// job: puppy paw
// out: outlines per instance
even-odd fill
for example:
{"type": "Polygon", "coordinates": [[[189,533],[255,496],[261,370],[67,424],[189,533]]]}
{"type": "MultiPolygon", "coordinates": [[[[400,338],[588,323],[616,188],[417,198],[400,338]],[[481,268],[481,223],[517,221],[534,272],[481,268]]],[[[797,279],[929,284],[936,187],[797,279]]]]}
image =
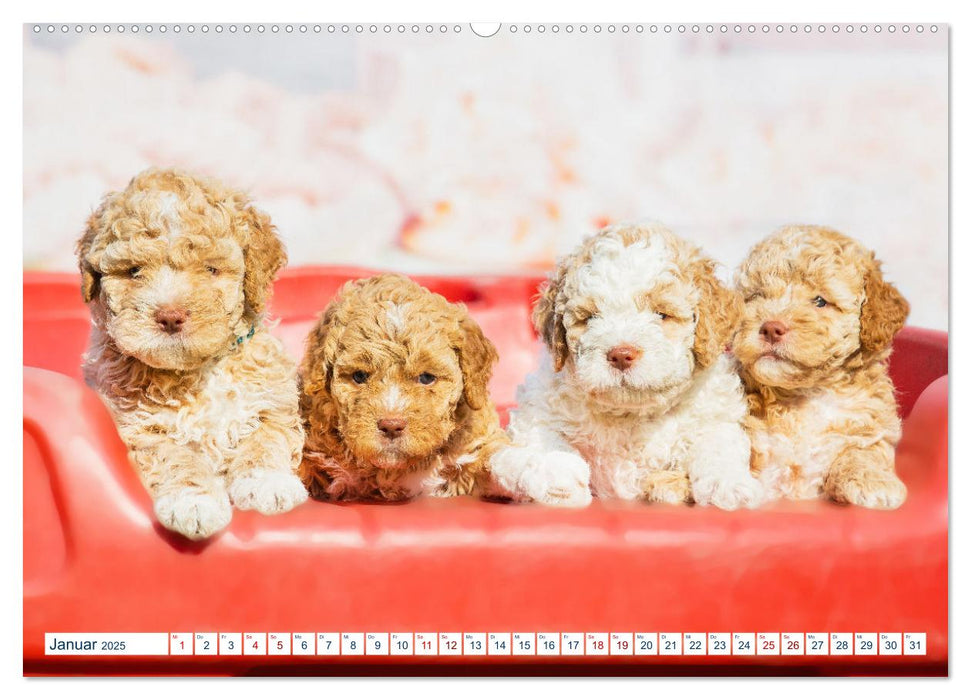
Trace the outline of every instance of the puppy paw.
{"type": "Polygon", "coordinates": [[[556,450],[546,451],[529,447],[512,446],[504,448],[496,452],[490,463],[493,478],[501,494],[520,500],[530,500],[548,505],[567,507],[583,507],[591,503],[592,497],[589,485],[590,471],[586,462],[576,454],[556,450]]]}
{"type": "Polygon", "coordinates": [[[552,506],[569,507],[585,507],[591,503],[593,497],[589,486],[590,474],[589,467],[583,459],[571,453],[562,451],[553,451],[534,455],[529,467],[521,477],[520,484],[525,493],[536,502],[552,506]]]}
{"type": "Polygon", "coordinates": [[[647,474],[643,479],[641,483],[644,498],[651,502],[671,504],[681,504],[691,499],[691,486],[687,474],[681,472],[661,471],[647,474]]]}
{"type": "Polygon", "coordinates": [[[286,471],[257,469],[236,478],[229,487],[229,495],[236,507],[245,510],[256,510],[261,513],[268,515],[286,512],[307,500],[308,494],[303,484],[295,474],[286,471]]]}
{"type": "Polygon", "coordinates": [[[179,533],[191,540],[201,540],[209,537],[226,527],[231,522],[232,512],[229,500],[225,493],[212,494],[194,489],[183,490],[163,495],[154,501],[154,511],[159,522],[168,529],[179,533]]]}
{"type": "Polygon", "coordinates": [[[831,485],[830,494],[833,500],[874,509],[897,509],[906,501],[907,489],[904,483],[892,471],[872,468],[855,471],[846,475],[836,483],[831,485]]]}
{"type": "Polygon", "coordinates": [[[726,510],[734,510],[740,508],[754,508],[760,505],[765,499],[765,490],[763,485],[747,472],[725,476],[713,476],[707,475],[692,482],[693,499],[699,505],[711,505],[726,510]]]}

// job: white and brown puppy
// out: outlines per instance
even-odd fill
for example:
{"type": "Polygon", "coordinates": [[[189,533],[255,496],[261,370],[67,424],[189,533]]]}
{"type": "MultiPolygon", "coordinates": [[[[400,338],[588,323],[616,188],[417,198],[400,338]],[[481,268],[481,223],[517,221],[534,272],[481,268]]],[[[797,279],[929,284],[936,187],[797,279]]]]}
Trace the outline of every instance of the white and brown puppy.
{"type": "Polygon", "coordinates": [[[559,263],[534,309],[534,322],[548,349],[539,369],[518,389],[518,409],[512,413],[508,430],[514,445],[498,452],[493,459],[493,476],[514,497],[553,505],[584,506],[591,500],[591,489],[599,497],[677,503],[692,501],[724,508],[755,507],[762,499],[762,488],[749,474],[750,443],[741,425],[747,411],[741,385],[724,350],[740,313],[741,299],[716,280],[713,263],[696,248],[657,224],[610,226],[589,239],[559,263]]]}
{"type": "Polygon", "coordinates": [[[902,328],[910,307],[897,289],[883,278],[880,263],[872,252],[848,237],[830,229],[813,226],[787,226],[755,246],[738,271],[737,285],[745,300],[744,318],[733,345],[752,411],[747,422],[753,445],[752,468],[772,498],[804,499],[821,497],[872,508],[894,509],[904,502],[907,488],[894,472],[895,448],[902,432],[887,363],[894,335],[902,328]]]}
{"type": "Polygon", "coordinates": [[[294,365],[264,326],[263,313],[274,275],[285,262],[285,251],[268,217],[251,206],[245,195],[214,182],[171,170],[148,170],[134,177],[125,190],[106,195],[77,245],[84,301],[88,303],[94,324],[83,368],[86,381],[99,392],[111,410],[130,457],[154,502],[155,514],[163,526],[194,540],[208,537],[230,523],[232,506],[268,513],[287,511],[308,497],[296,473],[303,440],[294,365]]]}

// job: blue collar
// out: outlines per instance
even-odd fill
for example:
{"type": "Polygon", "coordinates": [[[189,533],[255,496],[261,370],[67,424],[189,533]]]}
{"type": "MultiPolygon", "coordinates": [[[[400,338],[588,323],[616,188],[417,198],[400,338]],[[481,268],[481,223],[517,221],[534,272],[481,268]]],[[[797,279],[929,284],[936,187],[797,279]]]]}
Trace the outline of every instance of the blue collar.
{"type": "Polygon", "coordinates": [[[244,336],[237,336],[235,340],[235,346],[239,346],[248,339],[252,338],[255,333],[255,325],[251,325],[249,332],[244,336]]]}

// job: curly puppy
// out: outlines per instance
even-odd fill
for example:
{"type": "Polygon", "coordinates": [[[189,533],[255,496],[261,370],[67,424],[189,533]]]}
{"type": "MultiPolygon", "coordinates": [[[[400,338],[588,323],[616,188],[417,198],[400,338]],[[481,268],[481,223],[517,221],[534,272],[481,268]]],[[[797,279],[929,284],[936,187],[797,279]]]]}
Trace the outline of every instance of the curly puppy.
{"type": "Polygon", "coordinates": [[[747,392],[751,414],[747,424],[753,444],[752,469],[772,497],[803,499],[824,495],[834,500],[874,508],[897,508],[906,498],[906,487],[894,472],[894,452],[902,430],[887,366],[893,336],[902,328],[910,307],[895,287],[884,280],[875,254],[837,231],[815,226],[788,226],[756,245],[738,271],[737,286],[745,300],[744,317],[733,346],[747,392]]]}
{"type": "Polygon", "coordinates": [[[558,265],[534,309],[534,322],[548,349],[539,369],[518,389],[518,410],[513,411],[508,429],[514,445],[497,453],[493,461],[494,478],[513,496],[553,505],[582,506],[590,502],[592,489],[596,496],[675,503],[691,501],[725,508],[752,507],[761,501],[761,488],[748,472],[750,444],[741,424],[747,411],[741,385],[724,350],[740,311],[741,300],[715,278],[714,264],[696,248],[657,224],[611,226],[590,238],[558,265]]]}
{"type": "Polygon", "coordinates": [[[170,170],[147,170],[134,177],[124,191],[106,194],[77,246],[84,302],[88,303],[94,324],[83,367],[85,378],[110,407],[130,457],[153,499],[156,516],[165,527],[192,539],[207,538],[231,522],[231,502],[240,508],[278,514],[306,500],[306,492],[294,472],[299,460],[303,434],[299,418],[295,368],[263,323],[263,312],[275,273],[285,262],[285,251],[268,217],[251,206],[245,196],[213,181],[170,170]]]}
{"type": "Polygon", "coordinates": [[[310,333],[300,374],[302,382],[301,408],[307,437],[300,474],[311,495],[321,500],[404,500],[420,494],[447,496],[489,492],[488,457],[506,440],[486,387],[498,357],[494,347],[465,309],[397,274],[386,274],[347,283],[310,333]]]}

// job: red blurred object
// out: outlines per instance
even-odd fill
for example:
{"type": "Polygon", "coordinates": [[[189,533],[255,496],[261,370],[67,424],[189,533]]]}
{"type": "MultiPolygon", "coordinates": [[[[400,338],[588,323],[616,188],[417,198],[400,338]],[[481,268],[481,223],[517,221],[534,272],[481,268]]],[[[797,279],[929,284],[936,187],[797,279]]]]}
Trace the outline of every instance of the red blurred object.
{"type": "MultiPolygon", "coordinates": [[[[24,273],[24,531],[24,672],[28,674],[460,673],[657,674],[946,674],[948,653],[948,453],[947,334],[907,327],[897,338],[891,367],[906,423],[896,462],[910,496],[899,511],[882,512],[818,502],[776,504],[759,510],[733,513],[704,508],[595,502],[590,508],[572,511],[462,499],[422,500],[401,506],[308,504],[278,517],[236,511],[230,529],[206,543],[189,543],[154,523],[150,500],[130,467],[112,421],[98,397],[79,380],[79,364],[90,322],[73,275],[24,273]],[[625,657],[84,657],[44,656],[44,632],[301,632],[677,631],[726,632],[927,632],[927,656],[625,657]]],[[[528,319],[538,277],[450,278],[418,276],[417,281],[467,306],[501,353],[491,391],[504,412],[513,403],[515,388],[534,364],[539,347],[528,319]]],[[[277,333],[296,357],[316,316],[344,281],[372,273],[363,269],[306,268],[287,271],[277,283],[273,307],[277,333]]]]}

